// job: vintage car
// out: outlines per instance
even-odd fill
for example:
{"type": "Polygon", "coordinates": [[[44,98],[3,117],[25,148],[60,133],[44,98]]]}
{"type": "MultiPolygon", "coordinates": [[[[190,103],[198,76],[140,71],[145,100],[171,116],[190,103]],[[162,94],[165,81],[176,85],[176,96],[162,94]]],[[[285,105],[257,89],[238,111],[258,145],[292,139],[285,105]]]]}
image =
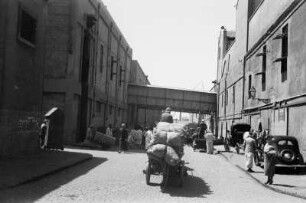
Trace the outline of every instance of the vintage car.
{"type": "MultiPolygon", "coordinates": [[[[302,168],[306,167],[303,157],[300,152],[298,142],[296,138],[291,136],[273,136],[272,140],[274,144],[275,142],[276,148],[276,167],[288,167],[296,169],[298,171],[302,168]]],[[[263,166],[264,159],[264,155],[263,148],[264,147],[257,149],[254,157],[254,161],[257,166],[263,166]]]]}
{"type": "Polygon", "coordinates": [[[238,123],[234,123],[231,127],[231,129],[229,137],[226,137],[226,139],[230,146],[235,147],[237,153],[239,154],[240,150],[241,147],[244,141],[244,140],[243,136],[245,132],[250,131],[251,127],[250,124],[241,122],[236,122],[238,123]]]}

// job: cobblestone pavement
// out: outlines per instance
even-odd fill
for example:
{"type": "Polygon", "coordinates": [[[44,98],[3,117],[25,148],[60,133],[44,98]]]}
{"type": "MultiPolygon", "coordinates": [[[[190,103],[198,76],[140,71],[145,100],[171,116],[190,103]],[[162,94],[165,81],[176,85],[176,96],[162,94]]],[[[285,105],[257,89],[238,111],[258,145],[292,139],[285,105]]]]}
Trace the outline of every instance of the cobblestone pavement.
{"type": "Polygon", "coordinates": [[[144,168],[147,158],[144,152],[131,151],[126,153],[119,154],[115,151],[102,151],[88,150],[70,149],[70,151],[84,152],[93,154],[94,158],[88,161],[44,178],[12,189],[1,191],[0,198],[1,202],[110,202],[217,202],[304,202],[304,200],[285,195],[269,190],[256,182],[244,173],[226,161],[218,154],[213,155],[197,152],[193,152],[191,148],[185,147],[185,153],[184,160],[190,164],[186,165],[194,170],[185,178],[183,187],[177,187],[174,180],[173,185],[162,191],[158,184],[161,180],[161,176],[156,176],[151,180],[155,183],[152,187],[145,184],[145,175],[141,172],[144,168]]]}

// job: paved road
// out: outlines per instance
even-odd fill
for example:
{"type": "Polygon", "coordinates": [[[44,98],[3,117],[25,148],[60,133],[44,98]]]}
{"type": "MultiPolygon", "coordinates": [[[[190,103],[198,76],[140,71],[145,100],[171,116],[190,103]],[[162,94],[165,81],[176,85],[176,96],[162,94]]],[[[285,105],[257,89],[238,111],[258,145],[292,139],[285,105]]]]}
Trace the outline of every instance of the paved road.
{"type": "MultiPolygon", "coordinates": [[[[209,155],[198,152],[193,152],[190,148],[186,148],[184,158],[189,164],[187,165],[195,170],[186,177],[182,188],[171,186],[163,192],[158,184],[151,186],[145,185],[145,177],[142,171],[147,159],[145,153],[131,152],[120,154],[114,151],[97,151],[69,149],[72,151],[79,151],[92,153],[95,157],[93,160],[78,165],[34,182],[29,183],[10,190],[1,191],[0,198],[3,202],[92,202],[223,202],[303,202],[303,200],[274,192],[260,185],[245,174],[230,164],[221,155],[209,155]]],[[[162,177],[156,176],[152,181],[156,183],[160,183],[162,177]]]]}

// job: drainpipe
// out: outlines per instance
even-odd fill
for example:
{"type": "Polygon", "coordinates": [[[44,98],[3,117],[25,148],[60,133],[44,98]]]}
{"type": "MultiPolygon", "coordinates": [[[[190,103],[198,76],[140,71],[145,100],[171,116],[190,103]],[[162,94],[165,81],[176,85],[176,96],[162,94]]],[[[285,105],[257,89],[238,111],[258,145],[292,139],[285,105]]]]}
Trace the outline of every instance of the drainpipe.
{"type": "Polygon", "coordinates": [[[116,73],[115,90],[115,99],[114,116],[114,126],[116,126],[117,122],[117,115],[118,117],[117,113],[119,108],[118,107],[118,96],[119,92],[120,84],[119,85],[121,78],[119,78],[121,70],[120,69],[120,49],[122,37],[120,36],[118,41],[117,48],[117,57],[116,62],[117,60],[116,67],[116,73]],[[119,84],[118,82],[119,81],[119,84]]]}

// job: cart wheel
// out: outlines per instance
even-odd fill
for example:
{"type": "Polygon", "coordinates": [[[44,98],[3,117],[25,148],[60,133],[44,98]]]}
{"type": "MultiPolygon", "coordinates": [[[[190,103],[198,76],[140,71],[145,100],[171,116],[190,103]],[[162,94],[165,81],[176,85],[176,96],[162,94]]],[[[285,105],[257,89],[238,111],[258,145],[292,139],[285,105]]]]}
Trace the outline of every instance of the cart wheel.
{"type": "Polygon", "coordinates": [[[149,185],[150,183],[151,169],[151,163],[149,162],[146,167],[146,184],[149,185]]]}
{"type": "Polygon", "coordinates": [[[168,184],[169,174],[169,165],[167,164],[165,164],[163,168],[163,177],[162,184],[161,184],[164,189],[168,184]]]}
{"type": "Polygon", "coordinates": [[[237,144],[235,148],[237,153],[238,155],[240,152],[239,146],[237,144]]]}
{"type": "Polygon", "coordinates": [[[180,167],[180,178],[179,187],[182,187],[183,185],[183,179],[185,175],[185,170],[184,163],[182,163],[180,167]]]}

